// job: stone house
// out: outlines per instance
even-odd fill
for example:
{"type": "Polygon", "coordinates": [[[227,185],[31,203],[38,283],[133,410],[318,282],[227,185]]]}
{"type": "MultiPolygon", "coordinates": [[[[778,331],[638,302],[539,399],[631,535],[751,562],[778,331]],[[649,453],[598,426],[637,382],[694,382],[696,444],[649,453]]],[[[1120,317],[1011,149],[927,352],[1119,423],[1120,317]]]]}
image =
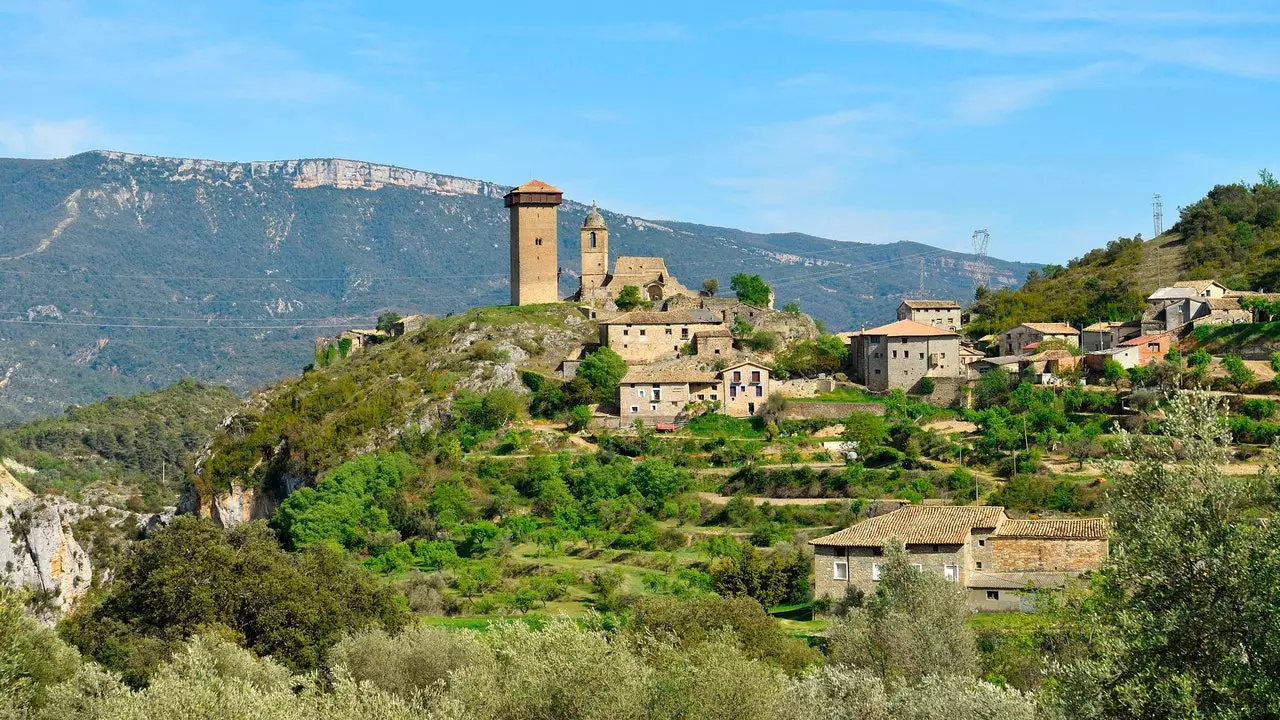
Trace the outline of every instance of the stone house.
{"type": "Polygon", "coordinates": [[[903,543],[911,562],[922,572],[935,573],[965,589],[971,607],[980,611],[1030,610],[1021,592],[1030,583],[1049,588],[1062,587],[1070,577],[1099,568],[1108,554],[1108,529],[1103,518],[1078,518],[1058,520],[1014,520],[999,506],[907,506],[809,542],[814,548],[815,596],[838,600],[851,585],[868,594],[874,593],[884,559],[884,548],[890,543],[903,543]]]}
{"type": "Polygon", "coordinates": [[[942,300],[904,299],[897,309],[897,319],[902,320],[909,320],[956,332],[961,326],[961,306],[954,301],[942,300]]]}
{"type": "Polygon", "coordinates": [[[738,418],[756,415],[771,391],[771,378],[767,367],[753,361],[741,361],[719,370],[702,359],[685,357],[653,364],[631,367],[619,384],[619,403],[621,422],[625,426],[640,418],[645,424],[675,423],[687,418],[687,406],[696,403],[710,403],[714,410],[738,418]]]}
{"type": "Polygon", "coordinates": [[[692,341],[696,333],[721,329],[720,324],[699,320],[686,311],[677,310],[668,312],[634,311],[599,322],[601,343],[613,350],[629,363],[647,363],[666,357],[676,357],[681,351],[682,346],[692,341]]]}
{"type": "Polygon", "coordinates": [[[952,331],[910,320],[900,320],[886,325],[851,334],[850,363],[854,381],[866,385],[871,391],[885,391],[897,388],[914,391],[923,377],[964,379],[968,376],[967,364],[961,358],[959,335],[952,331]]]}
{"type": "Polygon", "coordinates": [[[1117,346],[1124,341],[1142,334],[1142,324],[1138,321],[1128,321],[1124,322],[1114,321],[1108,322],[1104,321],[1092,324],[1084,328],[1081,334],[1081,348],[1087,352],[1109,349],[1117,346]]]}
{"type": "Polygon", "coordinates": [[[1222,298],[1233,292],[1221,283],[1212,279],[1204,279],[1200,280],[1180,281],[1173,283],[1172,288],[1187,289],[1192,291],[1195,297],[1210,299],[1222,298]]]}
{"type": "Polygon", "coordinates": [[[1160,362],[1170,349],[1172,341],[1172,334],[1167,333],[1152,335],[1143,335],[1123,342],[1120,346],[1137,348],[1138,352],[1137,364],[1144,366],[1160,362]]]}
{"type": "Polygon", "coordinates": [[[699,356],[723,356],[727,357],[732,353],[733,341],[731,332],[725,327],[708,330],[702,330],[694,333],[694,344],[695,354],[699,356]]]}
{"type": "Polygon", "coordinates": [[[1008,356],[1017,355],[1034,346],[1046,340],[1062,340],[1073,346],[1079,346],[1079,334],[1077,330],[1069,325],[1062,323],[1023,323],[999,334],[999,345],[1001,355],[1008,356]]]}

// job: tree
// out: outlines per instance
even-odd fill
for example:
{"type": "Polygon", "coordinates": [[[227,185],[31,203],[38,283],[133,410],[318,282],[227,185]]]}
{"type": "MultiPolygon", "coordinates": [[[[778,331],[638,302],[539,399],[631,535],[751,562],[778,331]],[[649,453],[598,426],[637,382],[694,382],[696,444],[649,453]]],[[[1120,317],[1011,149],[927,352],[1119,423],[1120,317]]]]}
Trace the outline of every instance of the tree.
{"type": "Polygon", "coordinates": [[[928,377],[924,377],[919,381],[918,386],[919,393],[922,395],[931,395],[935,392],[936,388],[934,380],[928,377]]]}
{"type": "Polygon", "coordinates": [[[713,297],[718,293],[719,287],[719,283],[718,279],[714,277],[704,279],[701,289],[701,294],[706,297],[713,297]]]}
{"type": "Polygon", "coordinates": [[[1253,520],[1251,509],[1272,506],[1271,484],[1261,478],[1225,474],[1221,469],[1232,457],[1231,434],[1218,398],[1181,393],[1169,401],[1162,436],[1117,434],[1117,454],[1128,463],[1110,470],[1111,559],[1094,585],[1097,589],[1081,606],[1090,631],[1092,657],[1073,663],[1058,674],[1051,699],[1065,717],[1086,718],[1264,717],[1276,714],[1280,672],[1280,637],[1275,600],[1280,594],[1280,526],[1253,520]]]}
{"type": "Polygon", "coordinates": [[[1212,356],[1203,348],[1198,348],[1187,355],[1187,363],[1190,368],[1209,366],[1212,360],[1212,356]]]}
{"type": "Polygon", "coordinates": [[[887,439],[889,431],[888,425],[882,417],[868,413],[854,413],[843,421],[844,429],[841,434],[841,439],[854,445],[859,455],[864,457],[887,439]]]}
{"type": "Polygon", "coordinates": [[[397,511],[404,505],[399,490],[416,471],[413,461],[404,453],[366,455],[345,463],[323,477],[314,487],[302,488],[289,495],[281,504],[273,520],[282,537],[292,548],[300,548],[311,543],[332,542],[351,549],[363,547],[371,533],[386,532],[394,529],[387,510],[397,511]]]}
{"type": "Polygon", "coordinates": [[[768,609],[786,600],[800,582],[806,585],[811,562],[800,550],[784,551],[774,551],[767,554],[760,552],[750,542],[741,544],[736,557],[722,556],[713,561],[710,574],[713,589],[719,594],[726,596],[749,596],[768,609]]]}
{"type": "Polygon", "coordinates": [[[266,524],[258,522],[238,526],[229,533],[193,516],[181,516],[148,539],[135,542],[123,567],[104,589],[100,601],[79,607],[62,625],[63,635],[86,655],[136,685],[141,684],[184,639],[203,629],[219,631],[260,655],[269,655],[295,671],[317,670],[327,650],[346,634],[377,625],[396,631],[408,620],[391,589],[332,545],[317,543],[296,554],[285,553],[266,524]]]}
{"type": "Polygon", "coordinates": [[[801,308],[799,303],[795,301],[786,303],[783,307],[782,311],[790,314],[797,315],[801,314],[801,308]]]}
{"type": "Polygon", "coordinates": [[[745,304],[762,308],[768,306],[771,289],[763,280],[760,275],[751,275],[743,273],[732,275],[730,286],[739,300],[745,304]]]}
{"type": "Polygon", "coordinates": [[[776,392],[770,394],[759,410],[760,417],[767,423],[776,423],[785,418],[788,408],[788,401],[786,397],[780,393],[776,392]]]}
{"type": "Polygon", "coordinates": [[[1104,359],[1103,368],[1103,378],[1118,390],[1122,382],[1127,379],[1128,375],[1122,364],[1113,358],[1109,357],[1104,359]]]}
{"type": "Polygon", "coordinates": [[[1227,381],[1239,394],[1256,385],[1256,374],[1246,366],[1242,358],[1236,355],[1227,354],[1223,357],[1222,364],[1227,373],[1227,381]]]}
{"type": "Polygon", "coordinates": [[[968,621],[970,614],[963,590],[937,573],[922,572],[910,564],[909,556],[901,545],[887,547],[875,594],[867,599],[863,608],[851,610],[845,619],[834,622],[829,632],[829,662],[868,669],[880,678],[916,683],[928,676],[974,676],[977,669],[976,642],[968,621]]]}
{"type": "Polygon", "coordinates": [[[614,302],[620,311],[629,311],[646,304],[637,286],[629,285],[623,287],[614,302]]]}
{"type": "Polygon", "coordinates": [[[668,500],[686,489],[691,482],[687,471],[676,467],[666,460],[650,458],[639,463],[632,472],[631,481],[649,503],[650,507],[659,508],[668,500]]]}
{"type": "Polygon", "coordinates": [[[568,427],[572,430],[577,431],[584,430],[588,426],[592,419],[593,415],[591,409],[585,405],[576,405],[570,410],[568,427]]]}
{"type": "Polygon", "coordinates": [[[388,311],[379,315],[376,322],[376,329],[386,333],[391,334],[401,319],[398,313],[392,311],[388,311]]]}
{"type": "Polygon", "coordinates": [[[616,399],[618,385],[627,370],[627,364],[615,351],[606,347],[600,347],[584,357],[577,370],[577,377],[586,381],[597,392],[599,397],[609,399],[616,399]]]}

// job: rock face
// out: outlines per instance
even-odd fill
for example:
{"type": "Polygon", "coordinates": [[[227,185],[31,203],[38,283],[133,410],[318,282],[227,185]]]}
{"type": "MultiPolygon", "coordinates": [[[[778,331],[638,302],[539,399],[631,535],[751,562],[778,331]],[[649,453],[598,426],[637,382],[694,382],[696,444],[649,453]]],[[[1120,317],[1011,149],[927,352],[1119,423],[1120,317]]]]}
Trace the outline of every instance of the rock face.
{"type": "Polygon", "coordinates": [[[165,523],[172,514],[144,516],[104,506],[94,507],[85,506],[57,496],[35,496],[0,465],[0,571],[4,583],[12,588],[34,591],[44,604],[37,612],[43,621],[51,621],[72,608],[93,584],[96,571],[92,564],[88,545],[75,537],[73,529],[80,521],[93,517],[117,537],[131,537],[165,523]]]}

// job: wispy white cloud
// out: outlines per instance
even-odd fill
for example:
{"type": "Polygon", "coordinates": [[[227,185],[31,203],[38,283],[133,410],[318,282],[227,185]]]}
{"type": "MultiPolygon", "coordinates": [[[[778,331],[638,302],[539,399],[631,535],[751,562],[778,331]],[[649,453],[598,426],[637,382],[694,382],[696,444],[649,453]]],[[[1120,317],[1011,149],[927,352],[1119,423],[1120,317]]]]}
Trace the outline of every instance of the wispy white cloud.
{"type": "Polygon", "coordinates": [[[974,78],[962,81],[956,87],[957,95],[951,107],[951,117],[964,124],[987,125],[998,123],[1015,114],[1046,102],[1051,94],[1090,83],[1098,78],[1119,70],[1123,67],[1120,63],[1100,62],[1067,71],[1037,75],[1009,75],[974,78]]]}
{"type": "Polygon", "coordinates": [[[0,151],[9,156],[40,158],[59,158],[106,145],[107,137],[86,118],[59,121],[39,121],[23,124],[0,122],[0,151]]]}

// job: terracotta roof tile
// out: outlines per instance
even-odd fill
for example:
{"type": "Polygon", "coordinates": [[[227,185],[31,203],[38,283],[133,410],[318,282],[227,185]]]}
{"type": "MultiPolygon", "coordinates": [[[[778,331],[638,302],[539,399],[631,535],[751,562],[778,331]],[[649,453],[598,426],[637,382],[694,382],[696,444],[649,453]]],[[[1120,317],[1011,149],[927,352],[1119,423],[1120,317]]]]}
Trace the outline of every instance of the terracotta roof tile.
{"type": "Polygon", "coordinates": [[[954,301],[947,300],[904,299],[901,303],[912,309],[960,309],[960,305],[954,301]]]}
{"type": "Polygon", "coordinates": [[[1075,335],[1079,332],[1070,325],[1063,323],[1032,323],[1022,323],[1021,326],[1033,329],[1043,334],[1058,335],[1075,335]]]}
{"type": "Polygon", "coordinates": [[[863,331],[861,335],[871,335],[895,337],[958,337],[957,333],[944,329],[910,320],[900,320],[881,326],[863,331]]]}
{"type": "Polygon", "coordinates": [[[552,193],[561,193],[562,191],[555,187],[538,179],[531,179],[525,183],[512,189],[510,192],[529,192],[552,193]]]}
{"type": "Polygon", "coordinates": [[[601,322],[600,324],[609,325],[656,325],[679,324],[707,324],[694,318],[689,312],[680,310],[671,311],[632,311],[601,322]]]}
{"type": "Polygon", "coordinates": [[[993,537],[1010,538],[1063,539],[1076,539],[1099,540],[1108,538],[1108,526],[1104,517],[1037,520],[1007,520],[994,532],[993,537]]]}
{"type": "Polygon", "coordinates": [[[907,544],[963,544],[973,528],[996,528],[1004,518],[1004,508],[995,506],[908,506],[868,520],[832,534],[811,540],[809,544],[843,547],[881,547],[893,537],[907,544]]]}

